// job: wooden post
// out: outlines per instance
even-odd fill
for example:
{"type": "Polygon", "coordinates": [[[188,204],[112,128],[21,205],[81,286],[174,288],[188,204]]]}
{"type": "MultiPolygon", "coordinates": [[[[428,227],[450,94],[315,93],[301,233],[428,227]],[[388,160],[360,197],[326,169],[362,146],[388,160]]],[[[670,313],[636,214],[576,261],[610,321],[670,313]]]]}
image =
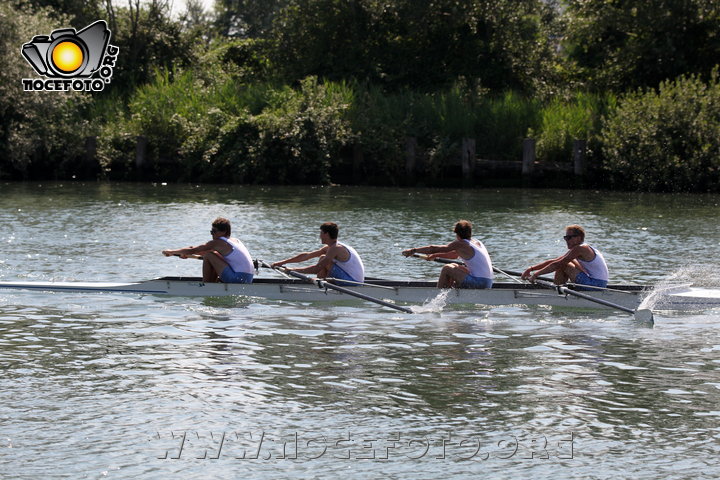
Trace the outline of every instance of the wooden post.
{"type": "Polygon", "coordinates": [[[523,140],[522,176],[528,176],[532,174],[536,157],[535,148],[535,139],[527,138],[523,140]]]}
{"type": "Polygon", "coordinates": [[[475,150],[476,144],[475,139],[463,138],[462,140],[461,155],[462,175],[464,180],[470,180],[474,170],[476,154],[475,150]]]}
{"type": "Polygon", "coordinates": [[[83,179],[89,179],[97,176],[100,171],[100,166],[97,157],[97,136],[89,136],[85,138],[85,154],[82,162],[79,166],[78,173],[83,179]]]}
{"type": "Polygon", "coordinates": [[[357,142],[353,146],[353,182],[356,184],[361,181],[361,174],[362,166],[364,162],[364,156],[362,148],[357,142]]]}
{"type": "Polygon", "coordinates": [[[97,137],[93,136],[85,137],[85,162],[87,165],[91,165],[95,163],[97,159],[97,137]]]}
{"type": "Polygon", "coordinates": [[[146,167],[146,156],[147,138],[143,136],[138,136],[136,146],[136,161],[135,163],[138,170],[141,170],[146,167]]]}
{"type": "Polygon", "coordinates": [[[416,167],[416,161],[417,139],[414,137],[406,137],[405,142],[405,170],[407,175],[411,177],[414,175],[416,167]]]}
{"type": "Polygon", "coordinates": [[[575,176],[584,176],[586,168],[586,154],[587,142],[584,140],[573,140],[573,150],[574,172],[575,176]]]}

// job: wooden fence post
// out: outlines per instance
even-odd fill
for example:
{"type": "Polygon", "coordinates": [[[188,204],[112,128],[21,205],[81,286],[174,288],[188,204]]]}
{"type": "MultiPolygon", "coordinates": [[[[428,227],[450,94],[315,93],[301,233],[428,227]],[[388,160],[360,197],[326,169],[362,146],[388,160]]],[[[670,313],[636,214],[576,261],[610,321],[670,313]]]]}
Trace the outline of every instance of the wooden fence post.
{"type": "Polygon", "coordinates": [[[85,138],[85,161],[88,166],[95,163],[97,159],[97,137],[93,136],[89,136],[85,138]]]}
{"type": "Polygon", "coordinates": [[[522,171],[522,176],[527,176],[531,175],[533,171],[536,158],[535,147],[535,139],[527,138],[523,140],[523,144],[522,171]]]}
{"type": "Polygon", "coordinates": [[[476,155],[476,143],[475,139],[463,138],[462,140],[461,155],[462,175],[464,180],[470,180],[474,171],[476,155]]]}
{"type": "Polygon", "coordinates": [[[585,175],[586,169],[586,156],[587,142],[584,140],[573,140],[573,151],[574,173],[577,176],[581,176],[585,175]]]}
{"type": "Polygon", "coordinates": [[[406,173],[410,178],[414,175],[416,167],[416,161],[417,139],[414,137],[406,137],[405,142],[405,169],[406,173]]]}
{"type": "Polygon", "coordinates": [[[135,164],[137,169],[140,170],[144,169],[146,166],[146,157],[147,137],[143,136],[137,136],[136,141],[136,159],[135,164]]]}
{"type": "Polygon", "coordinates": [[[362,166],[364,162],[364,154],[361,146],[357,142],[353,146],[353,182],[356,184],[360,182],[361,178],[361,174],[362,166]]]}

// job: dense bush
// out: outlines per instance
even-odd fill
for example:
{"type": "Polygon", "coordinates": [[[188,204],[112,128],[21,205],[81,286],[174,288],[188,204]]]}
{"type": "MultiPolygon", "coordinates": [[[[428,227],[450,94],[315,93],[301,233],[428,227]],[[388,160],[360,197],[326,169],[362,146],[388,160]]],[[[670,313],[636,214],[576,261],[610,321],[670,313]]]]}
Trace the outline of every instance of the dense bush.
{"type": "Polygon", "coordinates": [[[661,82],[658,90],[641,90],[627,95],[620,100],[617,109],[609,114],[604,124],[601,137],[602,149],[605,159],[604,166],[615,186],[634,189],[670,191],[720,191],[720,85],[717,67],[713,72],[709,82],[704,82],[696,76],[682,77],[674,81],[661,82]]]}

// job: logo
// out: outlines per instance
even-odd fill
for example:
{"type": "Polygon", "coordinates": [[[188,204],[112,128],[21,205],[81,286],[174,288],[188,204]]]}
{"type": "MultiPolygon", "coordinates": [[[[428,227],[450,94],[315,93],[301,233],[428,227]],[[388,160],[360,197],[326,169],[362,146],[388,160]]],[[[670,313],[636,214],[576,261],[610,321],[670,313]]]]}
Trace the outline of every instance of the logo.
{"type": "Polygon", "coordinates": [[[99,20],[79,31],[72,28],[55,29],[49,36],[43,35],[34,36],[30,42],[23,44],[21,51],[23,56],[39,75],[46,78],[22,78],[23,91],[102,91],[106,84],[110,83],[119,48],[109,44],[110,32],[105,21],[99,20]]]}

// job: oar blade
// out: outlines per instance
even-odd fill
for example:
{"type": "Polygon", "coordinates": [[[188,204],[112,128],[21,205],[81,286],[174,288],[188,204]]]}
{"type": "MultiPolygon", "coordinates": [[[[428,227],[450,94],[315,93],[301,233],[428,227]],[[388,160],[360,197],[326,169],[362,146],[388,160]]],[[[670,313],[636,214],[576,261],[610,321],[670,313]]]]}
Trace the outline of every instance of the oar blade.
{"type": "Polygon", "coordinates": [[[654,322],[653,312],[649,309],[639,309],[634,312],[634,316],[637,321],[642,323],[646,323],[653,324],[654,322]]]}

